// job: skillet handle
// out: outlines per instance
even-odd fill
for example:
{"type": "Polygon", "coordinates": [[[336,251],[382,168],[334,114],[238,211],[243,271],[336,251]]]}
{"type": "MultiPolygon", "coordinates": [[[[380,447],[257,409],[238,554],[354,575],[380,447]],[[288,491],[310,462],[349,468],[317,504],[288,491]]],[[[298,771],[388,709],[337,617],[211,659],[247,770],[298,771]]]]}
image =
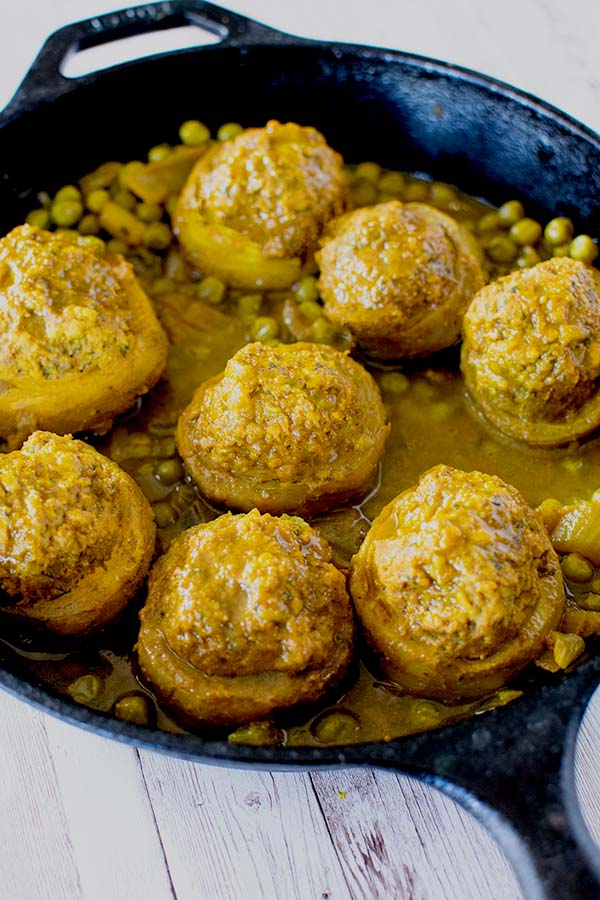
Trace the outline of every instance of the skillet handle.
{"type": "Polygon", "coordinates": [[[482,759],[479,771],[475,771],[478,761],[471,759],[472,768],[468,773],[460,763],[449,776],[453,780],[438,776],[424,776],[424,780],[455,799],[484,824],[503,849],[514,870],[525,900],[596,900],[600,895],[597,850],[583,820],[577,800],[574,772],[574,749],[578,727],[573,727],[563,754],[554,745],[538,762],[538,768],[531,771],[528,760],[519,767],[486,764],[482,759]]]}
{"type": "Polygon", "coordinates": [[[203,0],[163,0],[165,1],[135,6],[77,22],[59,29],[48,37],[15,94],[1,115],[4,120],[17,113],[69,92],[76,86],[94,77],[94,73],[76,79],[63,77],[60,67],[69,55],[78,51],[124,38],[184,26],[195,25],[219,37],[221,45],[243,47],[254,43],[271,44],[280,42],[287,37],[284,33],[203,0]]]}
{"type": "MultiPolygon", "coordinates": [[[[421,735],[411,745],[408,753],[382,752],[380,762],[413,774],[441,790],[463,806],[485,825],[504,850],[512,865],[526,900],[596,900],[600,895],[600,854],[583,819],[577,798],[575,780],[575,751],[577,736],[589,699],[597,685],[600,666],[596,657],[582,671],[562,674],[558,682],[499,709],[475,717],[453,729],[421,735]]],[[[370,764],[377,762],[371,755],[370,764]]]]}

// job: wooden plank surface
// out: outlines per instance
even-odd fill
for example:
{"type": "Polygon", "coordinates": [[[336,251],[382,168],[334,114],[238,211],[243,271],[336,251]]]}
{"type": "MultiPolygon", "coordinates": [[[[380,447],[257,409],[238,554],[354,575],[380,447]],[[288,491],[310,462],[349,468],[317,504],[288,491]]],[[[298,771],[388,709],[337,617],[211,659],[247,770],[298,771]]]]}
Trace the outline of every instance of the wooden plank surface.
{"type": "Polygon", "coordinates": [[[468,897],[490,900],[498,897],[497,886],[501,883],[505,900],[521,897],[506,861],[484,828],[445,796],[414,779],[387,771],[369,770],[346,770],[312,774],[311,778],[337,849],[343,860],[352,897],[415,898],[443,897],[447,900],[463,900],[468,897]]]}
{"type": "Polygon", "coordinates": [[[43,717],[55,773],[83,893],[86,900],[101,900],[122,896],[132,900],[146,900],[150,897],[160,900],[174,898],[160,836],[155,822],[138,756],[130,747],[105,740],[49,717],[43,717]]]}
{"type": "Polygon", "coordinates": [[[313,792],[309,775],[294,773],[285,774],[222,769],[162,758],[155,754],[143,752],[141,758],[150,797],[163,840],[177,898],[192,898],[196,889],[201,897],[239,898],[244,897],[283,897],[298,900],[308,897],[345,897],[347,892],[342,866],[313,792]],[[233,864],[224,866],[225,859],[233,864]]]}
{"type": "Polygon", "coordinates": [[[0,743],[0,893],[5,900],[38,900],[62,900],[67,897],[75,899],[83,896],[62,796],[46,731],[46,717],[25,707],[22,703],[3,693],[0,697],[1,738],[0,743]]]}
{"type": "MultiPolygon", "coordinates": [[[[3,900],[206,900],[306,900],[354,900],[358,898],[414,900],[517,900],[521,895],[507,861],[483,827],[452,801],[416,779],[381,770],[353,769],[297,773],[232,770],[191,763],[113,743],[55,720],[0,692],[2,736],[0,743],[0,881],[3,900]]],[[[578,786],[585,818],[598,841],[600,837],[600,691],[589,709],[577,747],[578,786]]]]}
{"type": "MultiPolygon", "coordinates": [[[[134,750],[82,732],[51,719],[0,692],[0,900],[346,900],[513,900],[521,895],[505,858],[482,827],[446,797],[408,777],[369,769],[304,773],[272,773],[219,769],[134,750]]],[[[311,36],[395,46],[480,68],[544,97],[600,129],[600,76],[596,44],[600,26],[600,2],[581,0],[576,10],[561,0],[507,0],[500,6],[473,0],[425,0],[421,3],[351,0],[305,0],[299,5],[276,0],[225,0],[226,5],[286,30],[311,36]]],[[[9,98],[44,38],[60,24],[125,5],[121,0],[5,0],[0,3],[0,106],[9,98]]],[[[587,716],[577,755],[578,786],[586,821],[600,844],[600,696],[587,716]]],[[[108,63],[114,48],[106,48],[108,63]]]]}

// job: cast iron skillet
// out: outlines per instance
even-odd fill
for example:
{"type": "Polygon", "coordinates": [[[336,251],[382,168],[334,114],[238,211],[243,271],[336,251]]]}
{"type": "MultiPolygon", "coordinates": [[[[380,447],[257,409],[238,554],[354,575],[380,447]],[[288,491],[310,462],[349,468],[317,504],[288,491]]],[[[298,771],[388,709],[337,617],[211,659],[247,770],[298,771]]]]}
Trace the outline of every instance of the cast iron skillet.
{"type": "MultiPolygon", "coordinates": [[[[226,119],[261,125],[270,117],[316,125],[351,162],[374,158],[390,167],[425,172],[495,202],[522,195],[532,213],[544,218],[557,212],[573,217],[582,230],[596,235],[600,230],[600,138],[589,129],[529,95],[471,71],[403,53],[365,47],[315,42],[289,36],[199,0],[173,0],[100,16],[59,30],[48,39],[16,94],[0,118],[0,234],[10,230],[35,204],[35,191],[55,188],[110,158],[137,158],[146,148],[174,133],[181,120],[197,115],[213,127],[226,119]],[[220,37],[219,45],[154,56],[71,81],[60,74],[60,65],[71,52],[122,37],[186,24],[197,24],[220,37]]],[[[417,776],[459,801],[490,829],[509,856],[527,898],[590,898],[599,896],[600,858],[578,808],[574,781],[574,747],[579,723],[600,677],[600,652],[580,664],[573,672],[555,677],[538,675],[520,700],[456,726],[384,743],[316,748],[246,747],[144,729],[76,705],[41,688],[10,663],[0,670],[0,685],[22,699],[71,723],[128,743],[207,763],[289,769],[321,766],[360,765],[392,767],[417,776]]]]}

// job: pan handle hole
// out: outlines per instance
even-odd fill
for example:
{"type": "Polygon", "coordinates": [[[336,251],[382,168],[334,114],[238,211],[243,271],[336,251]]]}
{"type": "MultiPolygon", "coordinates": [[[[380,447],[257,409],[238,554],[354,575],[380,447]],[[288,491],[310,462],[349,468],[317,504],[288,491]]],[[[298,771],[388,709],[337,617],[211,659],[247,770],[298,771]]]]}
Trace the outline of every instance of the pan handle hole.
{"type": "Polygon", "coordinates": [[[193,47],[204,46],[219,43],[222,39],[221,35],[210,32],[198,25],[185,25],[183,26],[123,38],[72,52],[65,57],[60,68],[61,74],[67,78],[78,78],[115,65],[158,54],[193,47]]]}

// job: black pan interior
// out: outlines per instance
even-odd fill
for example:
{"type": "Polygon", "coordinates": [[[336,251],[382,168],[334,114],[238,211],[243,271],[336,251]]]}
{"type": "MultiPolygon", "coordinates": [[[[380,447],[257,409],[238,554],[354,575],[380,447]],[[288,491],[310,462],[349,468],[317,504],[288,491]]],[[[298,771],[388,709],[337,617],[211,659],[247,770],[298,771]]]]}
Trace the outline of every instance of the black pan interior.
{"type": "Polygon", "coordinates": [[[350,162],[374,158],[383,165],[426,173],[499,203],[511,196],[524,196],[533,215],[559,213],[573,217],[578,224],[596,234],[600,228],[600,144],[594,135],[534,100],[472,73],[386,51],[309,43],[295,46],[212,47],[156,57],[85,78],[72,91],[4,125],[1,142],[0,227],[6,231],[33,205],[32,193],[43,188],[50,189],[110,158],[137,158],[156,142],[176,138],[178,124],[187,117],[199,117],[213,127],[227,120],[262,125],[268,117],[316,125],[350,162]]]}

